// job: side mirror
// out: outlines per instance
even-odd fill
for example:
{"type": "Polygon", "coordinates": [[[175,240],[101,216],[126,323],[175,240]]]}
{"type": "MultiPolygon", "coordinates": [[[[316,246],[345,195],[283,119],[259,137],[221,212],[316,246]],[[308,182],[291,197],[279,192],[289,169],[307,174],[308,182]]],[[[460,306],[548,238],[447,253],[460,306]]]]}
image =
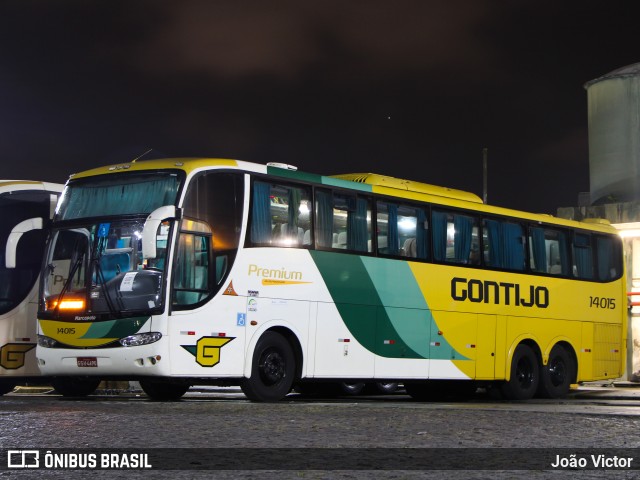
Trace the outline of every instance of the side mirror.
{"type": "Polygon", "coordinates": [[[172,205],[165,205],[154,210],[147,218],[144,225],[142,235],[142,255],[143,259],[156,258],[157,253],[156,249],[157,241],[156,237],[158,228],[162,221],[169,219],[176,219],[178,212],[176,207],[172,205]]]}
{"type": "Polygon", "coordinates": [[[5,254],[5,263],[6,267],[11,269],[16,268],[16,255],[18,243],[23,234],[33,230],[42,229],[43,227],[43,219],[39,217],[29,219],[25,220],[14,226],[9,235],[7,240],[7,244],[5,254]]]}

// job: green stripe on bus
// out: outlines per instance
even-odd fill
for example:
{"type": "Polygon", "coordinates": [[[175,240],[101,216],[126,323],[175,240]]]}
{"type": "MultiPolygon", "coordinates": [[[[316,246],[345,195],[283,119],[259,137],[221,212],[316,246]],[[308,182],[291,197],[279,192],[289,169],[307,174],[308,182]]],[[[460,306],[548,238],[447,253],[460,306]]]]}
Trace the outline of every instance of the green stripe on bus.
{"type": "Polygon", "coordinates": [[[80,338],[123,338],[138,332],[151,317],[146,316],[141,317],[133,317],[115,320],[100,322],[94,322],[85,334],[80,338]]]}
{"type": "Polygon", "coordinates": [[[411,348],[396,330],[390,317],[380,298],[379,293],[363,262],[361,257],[354,255],[346,255],[329,252],[315,251],[309,251],[316,264],[345,324],[357,341],[370,351],[378,355],[391,358],[426,358],[411,348]],[[385,343],[385,340],[393,340],[393,343],[385,343]]]}
{"type": "Polygon", "coordinates": [[[273,167],[267,166],[267,174],[284,178],[336,187],[338,187],[371,193],[373,189],[371,185],[367,184],[359,183],[337,178],[293,170],[290,170],[277,167],[273,167]]]}
{"type": "Polygon", "coordinates": [[[442,335],[438,335],[439,328],[407,262],[395,260],[356,256],[330,252],[310,251],[311,255],[319,270],[342,318],[349,330],[360,343],[371,352],[387,358],[468,359],[453,348],[442,335]],[[437,348],[431,348],[437,342],[437,348]]]}

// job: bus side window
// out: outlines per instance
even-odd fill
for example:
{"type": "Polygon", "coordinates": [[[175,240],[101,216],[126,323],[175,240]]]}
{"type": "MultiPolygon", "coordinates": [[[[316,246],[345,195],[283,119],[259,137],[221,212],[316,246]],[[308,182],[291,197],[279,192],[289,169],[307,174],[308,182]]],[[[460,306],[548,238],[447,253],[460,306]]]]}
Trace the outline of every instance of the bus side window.
{"type": "Polygon", "coordinates": [[[525,241],[523,228],[520,224],[501,220],[491,219],[485,219],[483,231],[484,253],[484,262],[488,266],[518,271],[523,271],[525,267],[525,241]]]}
{"type": "Polygon", "coordinates": [[[438,211],[434,210],[432,214],[432,227],[434,258],[437,261],[443,261],[460,264],[469,264],[480,261],[477,252],[474,258],[472,255],[472,246],[475,238],[476,250],[478,243],[478,230],[477,221],[475,217],[438,211]]]}
{"type": "MultiPolygon", "coordinates": [[[[573,241],[573,257],[574,261],[573,270],[576,277],[583,279],[591,279],[594,277],[593,266],[593,254],[591,242],[591,235],[575,233],[573,241]]],[[[557,263],[559,266],[559,261],[557,263]]]]}
{"type": "Polygon", "coordinates": [[[179,237],[173,284],[174,296],[173,305],[184,306],[196,304],[207,298],[210,294],[209,281],[209,264],[211,236],[187,232],[181,232],[179,237]]]}
{"type": "Polygon", "coordinates": [[[321,248],[328,248],[341,249],[360,252],[371,252],[372,223],[371,200],[360,195],[337,193],[319,188],[316,192],[316,210],[317,246],[321,248]]]}
{"type": "Polygon", "coordinates": [[[529,231],[530,257],[530,267],[533,272],[546,273],[554,275],[569,275],[569,258],[567,237],[565,233],[558,230],[540,227],[531,227],[529,231]]]}
{"type": "Polygon", "coordinates": [[[620,240],[614,236],[598,236],[596,238],[597,268],[598,276],[599,280],[607,281],[616,279],[620,277],[622,272],[622,266],[620,260],[623,256],[621,252],[622,249],[620,240]]]}
{"type": "Polygon", "coordinates": [[[384,202],[377,202],[377,215],[378,255],[399,256],[426,259],[428,255],[428,235],[426,215],[424,209],[411,206],[384,202]]]}
{"type": "Polygon", "coordinates": [[[307,187],[287,185],[273,184],[261,181],[255,181],[253,185],[251,226],[250,239],[252,245],[267,246],[292,247],[310,246],[311,233],[310,210],[310,191],[307,187]],[[305,232],[308,232],[308,243],[305,242],[305,232]]]}

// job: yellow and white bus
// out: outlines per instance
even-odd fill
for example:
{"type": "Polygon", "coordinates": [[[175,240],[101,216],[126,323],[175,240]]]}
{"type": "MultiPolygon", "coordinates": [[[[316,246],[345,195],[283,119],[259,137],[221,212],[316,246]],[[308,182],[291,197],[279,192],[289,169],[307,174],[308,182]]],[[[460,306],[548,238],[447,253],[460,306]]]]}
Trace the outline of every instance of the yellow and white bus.
{"type": "Polygon", "coordinates": [[[40,376],[35,357],[35,350],[37,338],[37,302],[38,296],[37,285],[45,246],[46,232],[45,228],[52,217],[63,185],[37,181],[11,180],[0,180],[0,283],[0,395],[11,392],[16,385],[40,376]]]}
{"type": "Polygon", "coordinates": [[[563,396],[577,382],[621,377],[625,363],[626,297],[621,240],[612,226],[599,222],[583,223],[485,205],[475,194],[373,174],[323,176],[300,172],[291,166],[218,159],[166,159],[102,167],[70,176],[56,213],[42,277],[37,355],[40,368],[46,375],[138,380],[148,396],[160,399],[178,399],[194,384],[239,385],[251,401],[277,401],[296,387],[304,391],[322,383],[403,382],[409,395],[421,400],[443,392],[467,392],[484,385],[511,399],[563,396]]]}

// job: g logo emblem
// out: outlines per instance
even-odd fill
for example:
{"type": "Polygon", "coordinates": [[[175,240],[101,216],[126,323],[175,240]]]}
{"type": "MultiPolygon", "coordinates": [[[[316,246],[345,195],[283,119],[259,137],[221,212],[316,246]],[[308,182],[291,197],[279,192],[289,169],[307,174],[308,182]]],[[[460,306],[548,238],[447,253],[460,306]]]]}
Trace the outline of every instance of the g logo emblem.
{"type": "Polygon", "coordinates": [[[17,369],[24,366],[25,360],[25,354],[36,346],[36,344],[8,343],[0,348],[0,366],[8,370],[17,369]]]}

